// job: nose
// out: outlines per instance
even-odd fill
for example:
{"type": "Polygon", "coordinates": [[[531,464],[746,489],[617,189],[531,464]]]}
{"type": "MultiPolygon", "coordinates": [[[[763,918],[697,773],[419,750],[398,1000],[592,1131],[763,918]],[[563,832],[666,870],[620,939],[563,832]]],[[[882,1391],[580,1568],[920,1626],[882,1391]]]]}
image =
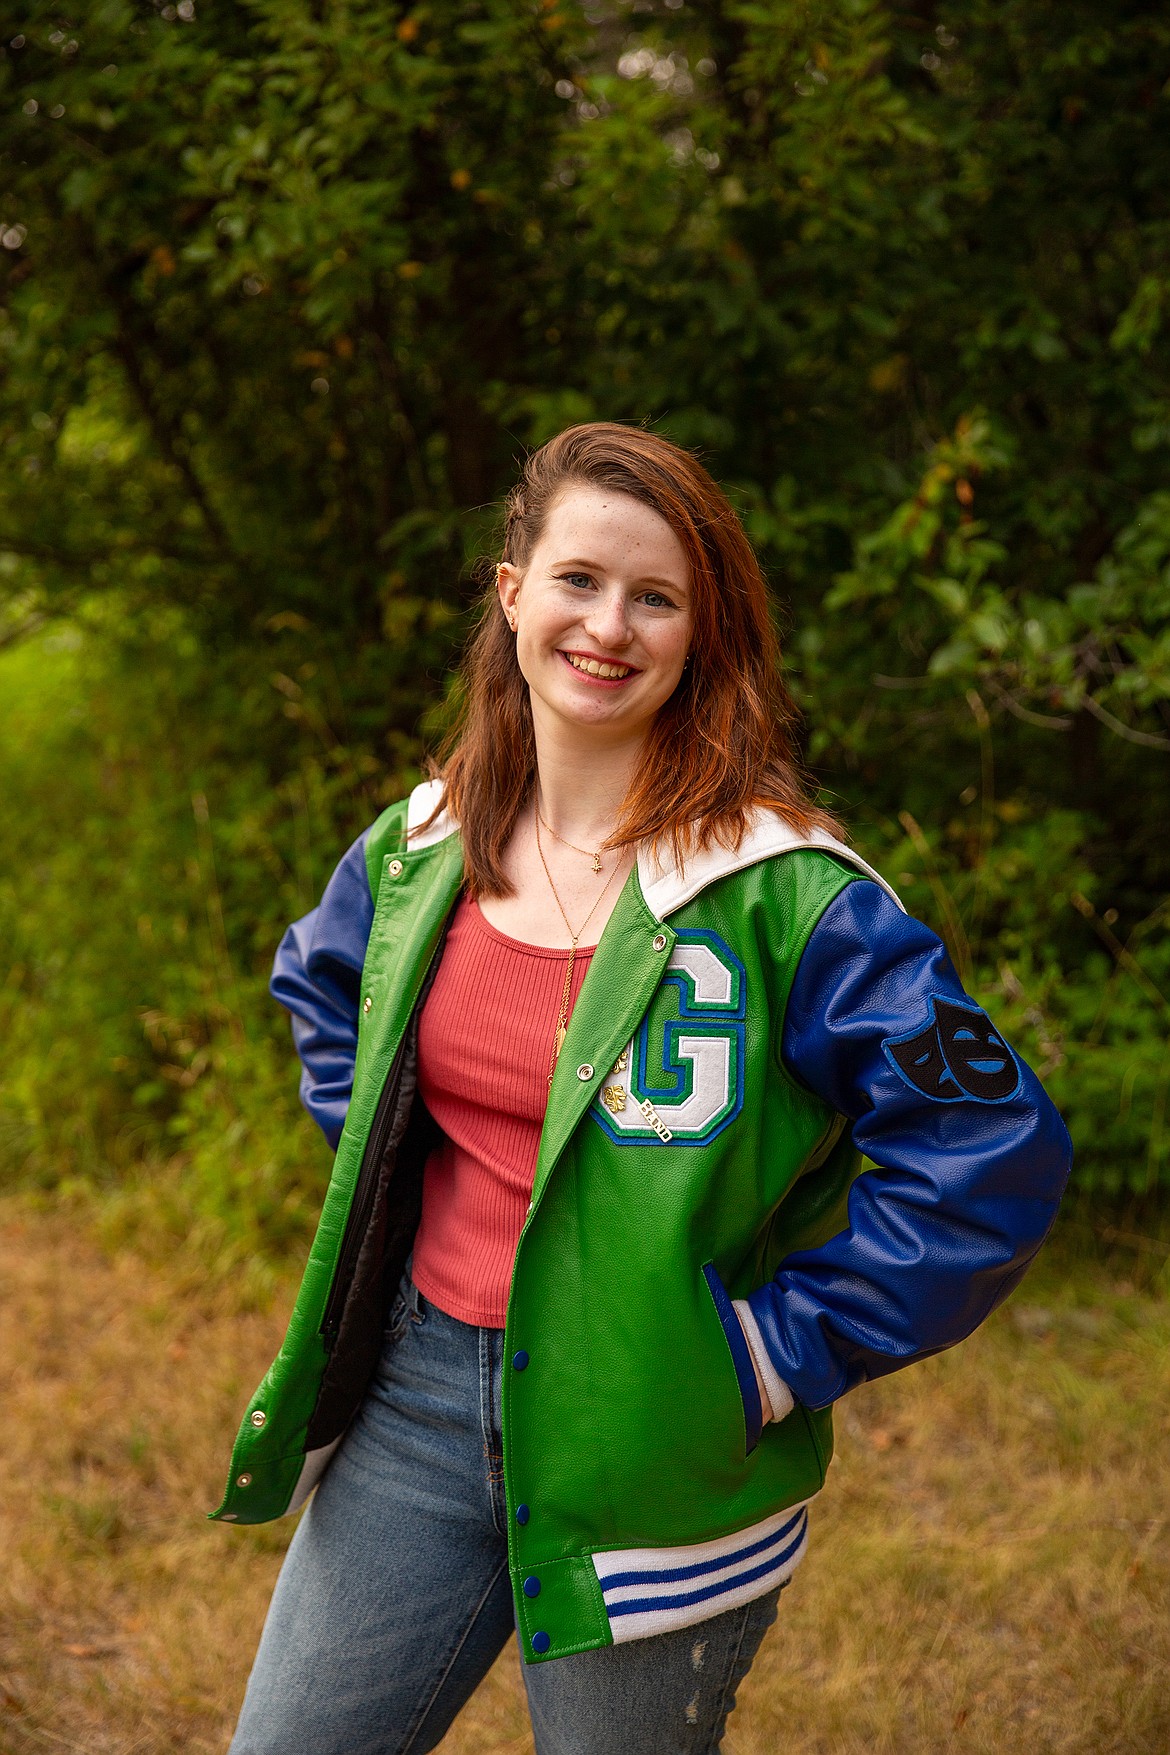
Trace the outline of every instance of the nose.
{"type": "Polygon", "coordinates": [[[600,645],[613,654],[629,643],[632,637],[628,605],[625,594],[619,587],[613,587],[601,594],[592,604],[584,622],[586,632],[600,645]]]}

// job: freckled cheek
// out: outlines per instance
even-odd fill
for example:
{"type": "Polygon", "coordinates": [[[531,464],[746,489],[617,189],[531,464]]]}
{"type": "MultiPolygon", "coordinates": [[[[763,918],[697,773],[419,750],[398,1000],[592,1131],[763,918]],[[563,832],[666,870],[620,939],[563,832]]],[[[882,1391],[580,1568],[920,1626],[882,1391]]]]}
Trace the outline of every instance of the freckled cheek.
{"type": "Polygon", "coordinates": [[[538,622],[534,617],[526,626],[521,625],[518,646],[519,654],[531,661],[550,663],[558,662],[558,648],[563,642],[566,630],[560,621],[543,620],[538,622]]]}
{"type": "Polygon", "coordinates": [[[683,642],[671,640],[653,645],[648,644],[647,648],[656,669],[665,674],[681,674],[688,646],[683,642]]]}

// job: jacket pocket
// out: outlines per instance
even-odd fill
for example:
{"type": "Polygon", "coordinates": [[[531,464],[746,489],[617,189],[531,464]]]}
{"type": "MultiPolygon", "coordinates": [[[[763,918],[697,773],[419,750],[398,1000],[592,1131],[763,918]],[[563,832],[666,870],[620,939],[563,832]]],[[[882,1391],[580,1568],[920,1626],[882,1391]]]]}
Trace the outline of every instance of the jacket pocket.
{"type": "Polygon", "coordinates": [[[727,1343],[740,1392],[745,1428],[745,1454],[750,1455],[759,1442],[763,1423],[762,1408],[751,1353],[731,1300],[713,1264],[709,1262],[703,1265],[703,1274],[727,1343]]]}

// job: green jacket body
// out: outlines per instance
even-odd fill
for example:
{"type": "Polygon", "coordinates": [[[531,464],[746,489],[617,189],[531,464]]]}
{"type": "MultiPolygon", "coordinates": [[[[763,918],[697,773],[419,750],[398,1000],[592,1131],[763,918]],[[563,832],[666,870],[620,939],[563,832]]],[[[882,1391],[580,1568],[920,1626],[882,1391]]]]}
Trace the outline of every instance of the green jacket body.
{"type": "MultiPolygon", "coordinates": [[[[517,1250],[506,1319],[503,1435],[510,1563],[521,1647],[535,1662],[675,1627],[744,1602],[786,1578],[804,1551],[807,1503],[822,1485],[832,1449],[831,1415],[791,1368],[773,1318],[778,1270],[795,1256],[815,1264],[829,1239],[849,1238],[848,1196],[862,1162],[842,1111],[791,1074],[779,1052],[789,994],[811,932],[844,890],[877,875],[827,836],[804,841],[776,816],[763,812],[736,853],[717,847],[679,868],[638,859],[594,954],[551,1085],[530,1207],[517,1250]],[[749,1299],[778,1370],[798,1391],[791,1413],[761,1428],[759,1396],[732,1299],[749,1299]]],[[[464,876],[459,833],[447,816],[416,836],[438,795],[427,785],[379,818],[363,845],[373,916],[362,970],[353,1087],[322,1216],[283,1346],[245,1412],[218,1518],[249,1523],[277,1517],[303,1503],[354,1418],[379,1355],[386,1312],[410,1253],[433,1126],[417,1096],[418,1016],[464,876]]],[[[999,1251],[974,1320],[1017,1278],[1054,1210],[1049,1170],[1039,1213],[999,1251]]],[[[905,1362],[894,1345],[880,1370],[905,1362]]],[[[968,1308],[949,1319],[967,1332],[968,1308]]]]}

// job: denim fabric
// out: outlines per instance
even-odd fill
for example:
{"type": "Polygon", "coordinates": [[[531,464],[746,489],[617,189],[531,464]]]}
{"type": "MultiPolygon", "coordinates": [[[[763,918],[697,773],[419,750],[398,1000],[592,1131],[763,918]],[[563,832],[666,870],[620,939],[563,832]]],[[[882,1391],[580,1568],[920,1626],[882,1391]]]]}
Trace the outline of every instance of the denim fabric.
{"type": "MultiPolygon", "coordinates": [[[[502,1331],[472,1327],[442,1313],[406,1281],[391,1313],[381,1362],[364,1404],[294,1534],[277,1584],[229,1755],[419,1755],[435,1747],[515,1629],[507,1560],[500,1422],[502,1331]]],[[[735,1693],[776,1613],[777,1590],[756,1601],[679,1632],[523,1668],[538,1755],[703,1755],[718,1748],[735,1693]]]]}

